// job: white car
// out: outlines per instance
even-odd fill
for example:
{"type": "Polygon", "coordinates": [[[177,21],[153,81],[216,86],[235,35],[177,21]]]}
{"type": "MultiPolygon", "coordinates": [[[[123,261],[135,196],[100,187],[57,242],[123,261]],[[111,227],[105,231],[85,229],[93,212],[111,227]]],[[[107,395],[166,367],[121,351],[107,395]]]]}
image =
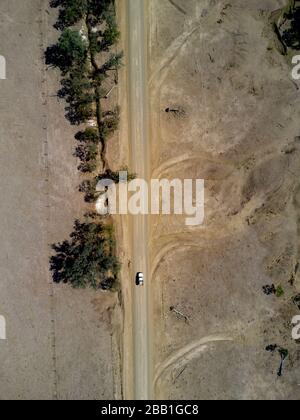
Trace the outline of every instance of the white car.
{"type": "Polygon", "coordinates": [[[144,284],[144,274],[140,272],[138,274],[137,272],[136,279],[136,285],[139,286],[143,286],[144,284]]]}

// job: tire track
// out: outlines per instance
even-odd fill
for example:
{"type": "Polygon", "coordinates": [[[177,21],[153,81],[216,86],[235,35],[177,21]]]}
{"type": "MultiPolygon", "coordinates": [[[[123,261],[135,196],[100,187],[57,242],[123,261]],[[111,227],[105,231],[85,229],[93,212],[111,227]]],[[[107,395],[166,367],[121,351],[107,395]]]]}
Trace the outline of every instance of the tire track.
{"type": "Polygon", "coordinates": [[[165,52],[164,57],[158,64],[150,78],[149,85],[151,85],[155,82],[156,84],[159,79],[158,85],[161,86],[162,82],[166,76],[161,76],[161,73],[165,70],[169,71],[169,68],[171,64],[177,56],[179,54],[180,50],[184,48],[190,37],[192,37],[202,26],[198,24],[187,31],[186,31],[173,41],[173,43],[169,46],[165,52]]]}
{"type": "Polygon", "coordinates": [[[199,354],[207,349],[207,345],[212,343],[219,342],[230,342],[234,341],[234,337],[226,333],[222,334],[217,334],[208,336],[196,341],[191,343],[177,351],[167,358],[164,362],[157,366],[154,381],[155,389],[159,380],[165,372],[169,369],[181,368],[185,366],[194,359],[199,356],[199,354]]]}
{"type": "Polygon", "coordinates": [[[180,6],[176,4],[174,0],[169,0],[169,1],[171,4],[172,5],[181,13],[185,15],[187,15],[187,14],[186,10],[181,7],[180,6]]]}

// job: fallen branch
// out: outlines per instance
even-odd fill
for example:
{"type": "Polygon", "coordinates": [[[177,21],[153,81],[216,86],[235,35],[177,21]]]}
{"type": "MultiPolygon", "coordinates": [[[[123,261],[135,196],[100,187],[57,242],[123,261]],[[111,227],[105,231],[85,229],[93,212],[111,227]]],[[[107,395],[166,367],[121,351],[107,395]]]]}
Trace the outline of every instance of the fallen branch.
{"type": "Polygon", "coordinates": [[[190,322],[190,318],[178,310],[174,307],[172,307],[174,306],[170,307],[170,311],[176,314],[179,318],[183,318],[187,324],[188,323],[190,322]]]}

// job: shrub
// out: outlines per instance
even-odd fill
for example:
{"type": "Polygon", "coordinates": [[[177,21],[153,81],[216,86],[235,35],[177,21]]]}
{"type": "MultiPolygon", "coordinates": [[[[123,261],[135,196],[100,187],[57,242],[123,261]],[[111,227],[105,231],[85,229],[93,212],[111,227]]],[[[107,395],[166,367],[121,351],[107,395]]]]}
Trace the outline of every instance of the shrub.
{"type": "Polygon", "coordinates": [[[276,297],[281,298],[285,293],[283,288],[280,284],[276,289],[276,297]]]}

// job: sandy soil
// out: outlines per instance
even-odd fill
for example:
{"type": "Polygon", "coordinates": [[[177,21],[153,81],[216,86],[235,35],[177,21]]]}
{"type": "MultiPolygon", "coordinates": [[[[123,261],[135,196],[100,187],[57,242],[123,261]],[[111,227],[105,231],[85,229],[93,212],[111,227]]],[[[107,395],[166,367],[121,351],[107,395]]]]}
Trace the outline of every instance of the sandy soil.
{"type": "Polygon", "coordinates": [[[291,319],[298,311],[291,298],[300,292],[299,272],[295,274],[300,255],[299,227],[300,195],[299,91],[290,78],[290,65],[276,47],[276,39],[268,20],[271,12],[283,6],[286,2],[275,0],[232,1],[210,0],[150,0],[149,5],[151,122],[151,156],[153,177],[204,178],[206,185],[206,223],[200,228],[185,228],[182,217],[152,217],[151,256],[155,332],[156,397],[172,399],[299,399],[300,347],[291,338],[291,319]],[[266,353],[265,346],[276,343],[290,351],[282,379],[277,378],[279,356],[266,353]],[[284,286],[285,294],[281,299],[263,295],[262,286],[273,283],[284,286]],[[175,119],[164,112],[167,107],[180,107],[185,110],[185,117],[175,119]],[[189,317],[188,324],[169,311],[172,305],[189,317]]]}
{"type": "Polygon", "coordinates": [[[58,88],[59,74],[52,70],[46,71],[43,62],[43,51],[58,35],[51,26],[54,21],[53,11],[48,14],[48,0],[29,0],[25,2],[14,0],[2,0],[0,10],[0,53],[7,58],[7,80],[0,82],[0,133],[1,211],[0,314],[7,318],[7,341],[0,341],[0,399],[112,399],[121,393],[119,382],[113,377],[119,367],[116,335],[112,337],[111,318],[112,310],[117,302],[117,296],[89,291],[75,291],[67,287],[53,286],[50,278],[48,261],[51,243],[66,239],[70,233],[74,219],[83,215],[82,196],[76,192],[80,179],[76,169],[77,163],[72,155],[75,144],[73,137],[74,131],[65,119],[63,106],[54,96],[58,88]]]}

